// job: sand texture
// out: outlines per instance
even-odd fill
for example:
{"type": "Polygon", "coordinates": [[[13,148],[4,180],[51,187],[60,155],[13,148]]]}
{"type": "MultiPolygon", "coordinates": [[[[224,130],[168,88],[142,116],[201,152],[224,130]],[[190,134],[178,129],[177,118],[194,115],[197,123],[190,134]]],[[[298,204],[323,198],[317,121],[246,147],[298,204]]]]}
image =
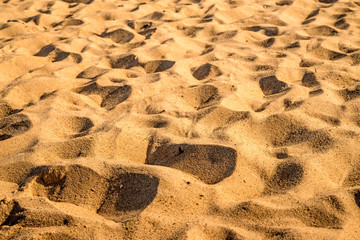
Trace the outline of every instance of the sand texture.
{"type": "Polygon", "coordinates": [[[0,0],[0,239],[50,239],[57,240],[80,239],[218,240],[277,239],[306,240],[360,239],[360,1],[349,0],[0,0]]]}

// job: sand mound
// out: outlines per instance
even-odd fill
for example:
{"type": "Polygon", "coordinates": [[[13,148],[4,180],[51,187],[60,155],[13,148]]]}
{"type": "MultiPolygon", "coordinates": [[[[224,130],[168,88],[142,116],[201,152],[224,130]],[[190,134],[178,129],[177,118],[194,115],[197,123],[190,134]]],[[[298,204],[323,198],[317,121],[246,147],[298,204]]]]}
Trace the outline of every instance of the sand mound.
{"type": "Polygon", "coordinates": [[[1,0],[0,5],[0,239],[228,239],[360,239],[360,158],[360,97],[359,70],[360,59],[359,22],[360,2],[343,0],[230,0],[226,1],[204,0],[63,0],[59,1],[1,0]]]}

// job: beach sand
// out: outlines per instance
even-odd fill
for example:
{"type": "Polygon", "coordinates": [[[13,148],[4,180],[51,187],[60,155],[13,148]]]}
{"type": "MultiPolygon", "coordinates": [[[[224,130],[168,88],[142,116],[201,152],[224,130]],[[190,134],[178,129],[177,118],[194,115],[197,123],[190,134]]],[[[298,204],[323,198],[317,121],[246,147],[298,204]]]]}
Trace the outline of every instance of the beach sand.
{"type": "Polygon", "coordinates": [[[0,239],[175,239],[179,240],[302,239],[360,239],[360,37],[360,2],[340,0],[83,0],[0,0],[0,239]]]}

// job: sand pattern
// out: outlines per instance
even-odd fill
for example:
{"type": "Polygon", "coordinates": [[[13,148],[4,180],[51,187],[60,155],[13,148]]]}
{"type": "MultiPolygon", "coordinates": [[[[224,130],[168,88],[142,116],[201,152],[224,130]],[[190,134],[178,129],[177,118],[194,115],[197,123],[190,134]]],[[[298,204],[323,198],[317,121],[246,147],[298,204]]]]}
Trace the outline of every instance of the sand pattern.
{"type": "Polygon", "coordinates": [[[127,0],[0,0],[0,239],[225,239],[360,239],[360,89],[359,76],[360,54],[360,2],[346,0],[127,0]]]}

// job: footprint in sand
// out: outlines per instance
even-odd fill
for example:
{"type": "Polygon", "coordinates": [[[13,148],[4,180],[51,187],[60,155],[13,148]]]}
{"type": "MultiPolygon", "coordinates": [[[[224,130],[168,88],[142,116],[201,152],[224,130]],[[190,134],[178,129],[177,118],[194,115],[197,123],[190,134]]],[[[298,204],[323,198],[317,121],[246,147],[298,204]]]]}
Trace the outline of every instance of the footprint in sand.
{"type": "Polygon", "coordinates": [[[324,60],[328,60],[333,61],[346,57],[348,55],[339,52],[333,51],[321,46],[322,45],[318,45],[318,46],[308,49],[308,52],[311,52],[316,58],[324,60]]]}
{"type": "Polygon", "coordinates": [[[345,19],[341,19],[337,21],[334,23],[334,26],[339,29],[345,30],[349,28],[350,26],[351,25],[347,23],[345,19]]]}
{"type": "Polygon", "coordinates": [[[340,90],[338,92],[342,98],[346,101],[350,101],[359,97],[360,95],[360,85],[357,85],[351,88],[347,88],[342,90],[340,90]]]}
{"type": "Polygon", "coordinates": [[[304,171],[301,165],[293,161],[286,161],[281,163],[276,167],[276,169],[274,175],[270,178],[267,184],[268,188],[265,192],[285,192],[297,186],[301,181],[304,174],[304,171]]]}
{"type": "Polygon", "coordinates": [[[288,87],[286,83],[282,81],[278,80],[276,76],[272,75],[272,76],[265,77],[260,79],[259,84],[260,88],[263,92],[265,96],[279,93],[288,90],[288,87]]]}
{"type": "Polygon", "coordinates": [[[301,81],[303,86],[310,88],[313,87],[320,85],[320,84],[317,80],[315,74],[312,72],[305,72],[305,74],[303,76],[301,81]]]}
{"type": "Polygon", "coordinates": [[[174,168],[193,175],[200,179],[202,181],[208,184],[215,184],[230,176],[235,169],[237,156],[237,152],[233,148],[216,145],[200,145],[178,144],[165,144],[154,148],[154,142],[149,142],[148,152],[145,164],[164,166],[174,168]]]}
{"type": "Polygon", "coordinates": [[[210,40],[212,42],[216,42],[223,41],[229,39],[230,39],[236,36],[238,32],[237,30],[228,30],[230,31],[221,32],[217,34],[215,34],[217,35],[210,40]]]}
{"type": "Polygon", "coordinates": [[[155,60],[147,62],[143,65],[143,66],[147,74],[161,72],[171,68],[175,63],[175,61],[163,60],[155,60]]]}
{"type": "Polygon", "coordinates": [[[113,41],[120,44],[124,44],[130,42],[135,36],[134,34],[126,30],[122,29],[118,29],[110,32],[103,32],[105,33],[101,34],[101,37],[105,38],[109,38],[113,41]]]}
{"type": "Polygon", "coordinates": [[[153,34],[157,31],[157,28],[155,27],[151,27],[154,25],[153,22],[149,21],[128,21],[127,25],[138,32],[138,34],[145,36],[145,39],[150,39],[153,34]]]}
{"type": "Polygon", "coordinates": [[[0,102],[0,119],[15,113],[16,111],[6,102],[0,102]]]}
{"type": "Polygon", "coordinates": [[[79,73],[76,77],[77,78],[95,79],[99,77],[108,72],[108,70],[106,69],[101,68],[96,66],[92,66],[79,73]]]}
{"type": "Polygon", "coordinates": [[[356,204],[360,209],[360,190],[357,190],[354,194],[354,199],[356,204]]]}
{"type": "Polygon", "coordinates": [[[275,42],[275,38],[272,37],[261,41],[256,42],[257,45],[264,48],[270,48],[275,42]]]}
{"type": "Polygon", "coordinates": [[[212,85],[204,84],[206,85],[195,86],[182,90],[179,94],[181,98],[181,99],[185,100],[186,103],[194,108],[199,109],[207,107],[218,104],[221,98],[218,88],[212,85]]]}
{"type": "Polygon", "coordinates": [[[97,213],[109,219],[116,221],[122,221],[130,217],[135,216],[142,212],[153,201],[157,194],[157,190],[160,182],[158,178],[144,174],[134,173],[115,174],[110,180],[109,178],[110,183],[102,203],[100,207],[98,208],[97,213]]]}
{"type": "Polygon", "coordinates": [[[209,77],[216,77],[222,75],[222,73],[218,67],[209,63],[207,63],[200,66],[193,71],[193,77],[197,79],[198,80],[203,80],[209,77]]]}
{"type": "Polygon", "coordinates": [[[119,104],[123,102],[130,97],[132,90],[131,86],[127,85],[121,86],[102,86],[98,85],[95,81],[83,87],[76,89],[76,92],[82,94],[86,95],[95,94],[99,95],[102,97],[102,101],[100,106],[108,110],[112,110],[114,108],[119,104]]]}
{"type": "Polygon", "coordinates": [[[354,167],[348,174],[343,182],[343,186],[348,187],[355,187],[360,185],[360,167],[356,166],[358,167],[354,167]]]}
{"type": "Polygon", "coordinates": [[[40,49],[40,51],[33,56],[45,57],[49,57],[50,58],[52,62],[57,62],[65,60],[65,59],[75,63],[81,63],[82,61],[82,57],[80,54],[64,51],[60,49],[55,47],[54,45],[50,44],[51,45],[47,45],[40,49]]]}
{"type": "Polygon", "coordinates": [[[139,65],[139,61],[136,55],[132,54],[128,55],[123,55],[112,57],[110,59],[110,64],[112,68],[129,69],[131,68],[139,65]]]}
{"type": "Polygon", "coordinates": [[[321,130],[309,130],[304,124],[297,120],[292,118],[291,115],[281,114],[277,114],[268,117],[263,123],[264,125],[264,132],[271,144],[276,147],[293,145],[297,144],[306,143],[315,151],[326,151],[333,145],[334,141],[331,136],[327,131],[321,130]]]}
{"type": "Polygon", "coordinates": [[[31,186],[33,195],[41,197],[45,197],[54,202],[65,202],[88,208],[95,210],[98,214],[115,221],[123,221],[139,214],[153,201],[156,196],[159,183],[159,178],[145,174],[132,172],[127,172],[122,169],[113,169],[111,175],[106,177],[101,175],[90,168],[80,165],[57,165],[55,166],[48,166],[40,167],[39,172],[31,186]]]}
{"type": "Polygon", "coordinates": [[[267,36],[277,36],[279,33],[279,31],[277,27],[266,27],[256,26],[252,26],[247,28],[246,29],[246,30],[256,32],[263,31],[263,33],[267,36]]]}
{"type": "Polygon", "coordinates": [[[338,31],[330,27],[325,25],[320,25],[322,26],[318,26],[310,28],[306,30],[310,35],[315,36],[334,36],[338,34],[338,31]]]}
{"type": "Polygon", "coordinates": [[[330,4],[338,2],[338,0],[317,0],[321,3],[330,4]]]}
{"type": "Polygon", "coordinates": [[[28,131],[32,126],[32,123],[30,119],[24,114],[14,114],[16,115],[11,115],[7,117],[0,119],[0,141],[4,141],[5,140],[24,133],[28,131]]]}
{"type": "Polygon", "coordinates": [[[276,5],[281,6],[288,6],[292,5],[292,4],[294,0],[281,0],[277,2],[276,1],[276,5]]]}

